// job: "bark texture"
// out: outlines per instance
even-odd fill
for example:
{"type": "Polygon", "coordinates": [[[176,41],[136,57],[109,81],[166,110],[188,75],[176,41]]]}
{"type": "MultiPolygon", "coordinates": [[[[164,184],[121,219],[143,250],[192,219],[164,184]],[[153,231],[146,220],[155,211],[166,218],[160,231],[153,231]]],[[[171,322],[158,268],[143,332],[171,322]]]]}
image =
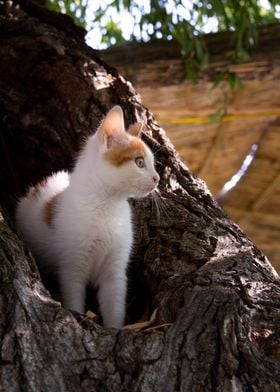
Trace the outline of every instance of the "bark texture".
{"type": "Polygon", "coordinates": [[[69,18],[49,12],[29,1],[19,1],[17,8],[13,3],[6,7],[1,5],[0,26],[0,128],[1,134],[0,173],[1,205],[4,218],[0,223],[0,351],[1,355],[0,391],[130,391],[278,391],[280,383],[280,293],[279,278],[265,257],[227,216],[212,198],[202,181],[194,177],[182,163],[173,147],[133,89],[115,70],[100,60],[97,52],[87,47],[83,41],[83,31],[74,26],[69,18]],[[69,168],[83,138],[94,130],[105,113],[113,104],[120,104],[124,110],[127,124],[141,119],[146,125],[144,139],[156,153],[157,168],[161,177],[161,211],[160,216],[151,198],[132,202],[137,232],[137,242],[129,270],[130,284],[128,298],[127,322],[146,321],[154,314],[149,326],[121,330],[105,329],[90,318],[69,312],[51,298],[41,282],[34,261],[13,230],[13,213],[16,199],[28,185],[61,168],[69,168]]]}

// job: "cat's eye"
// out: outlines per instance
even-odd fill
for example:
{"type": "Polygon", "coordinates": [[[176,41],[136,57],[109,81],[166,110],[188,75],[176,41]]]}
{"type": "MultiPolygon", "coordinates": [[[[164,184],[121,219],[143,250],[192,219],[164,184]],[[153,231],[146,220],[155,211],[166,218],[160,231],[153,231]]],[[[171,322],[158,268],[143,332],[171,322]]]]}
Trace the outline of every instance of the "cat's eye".
{"type": "Polygon", "coordinates": [[[136,159],[135,157],[135,161],[136,165],[140,168],[143,168],[145,165],[144,158],[142,157],[137,157],[136,159]]]}

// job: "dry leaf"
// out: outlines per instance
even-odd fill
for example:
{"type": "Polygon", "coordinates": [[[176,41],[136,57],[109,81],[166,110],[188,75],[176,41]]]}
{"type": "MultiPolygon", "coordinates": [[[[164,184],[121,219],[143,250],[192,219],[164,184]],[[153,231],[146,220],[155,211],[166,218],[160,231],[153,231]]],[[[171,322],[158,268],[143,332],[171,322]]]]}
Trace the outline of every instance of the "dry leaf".
{"type": "Polygon", "coordinates": [[[91,319],[95,321],[99,320],[98,319],[98,315],[89,310],[88,310],[85,315],[86,317],[91,319]]]}
{"type": "Polygon", "coordinates": [[[157,309],[155,309],[152,314],[149,320],[147,321],[140,322],[132,324],[125,325],[122,329],[125,330],[130,330],[139,331],[146,328],[150,326],[154,323],[156,319],[157,309]]]}

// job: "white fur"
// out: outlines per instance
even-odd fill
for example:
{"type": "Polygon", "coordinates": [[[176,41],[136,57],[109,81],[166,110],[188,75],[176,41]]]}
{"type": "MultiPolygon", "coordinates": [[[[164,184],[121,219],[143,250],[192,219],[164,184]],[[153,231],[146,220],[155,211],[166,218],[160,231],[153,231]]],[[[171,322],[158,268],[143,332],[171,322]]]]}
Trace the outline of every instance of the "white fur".
{"type": "Polygon", "coordinates": [[[156,187],[159,177],[154,168],[153,154],[146,145],[145,168],[139,168],[133,160],[116,167],[104,159],[104,153],[118,143],[128,143],[134,137],[125,133],[122,110],[116,106],[108,114],[96,134],[90,137],[78,159],[72,175],[62,171],[52,175],[36,196],[32,195],[32,188],[25,197],[20,200],[16,214],[16,220],[19,231],[33,252],[41,267],[58,273],[63,303],[65,307],[81,312],[84,312],[85,291],[87,283],[92,282],[98,289],[98,299],[103,320],[105,326],[119,328],[123,325],[125,316],[126,280],[126,270],[133,241],[133,231],[130,208],[126,198],[131,196],[144,197],[156,187]],[[59,192],[54,218],[50,226],[43,220],[43,210],[47,201],[59,192]]]}

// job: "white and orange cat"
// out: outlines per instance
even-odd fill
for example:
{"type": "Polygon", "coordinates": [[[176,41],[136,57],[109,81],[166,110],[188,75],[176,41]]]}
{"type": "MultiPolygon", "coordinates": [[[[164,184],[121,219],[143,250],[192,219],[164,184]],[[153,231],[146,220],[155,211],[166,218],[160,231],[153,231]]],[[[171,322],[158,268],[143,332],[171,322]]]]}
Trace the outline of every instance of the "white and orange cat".
{"type": "Polygon", "coordinates": [[[159,181],[159,176],[154,167],[154,160],[152,152],[140,138],[141,124],[137,123],[125,130],[122,108],[115,106],[108,113],[95,134],[89,138],[78,158],[72,173],[62,171],[54,174],[30,189],[25,197],[20,200],[16,212],[16,221],[19,232],[39,262],[39,267],[58,274],[63,305],[67,308],[84,313],[86,285],[91,282],[98,290],[98,300],[103,320],[104,326],[119,328],[123,325],[125,317],[126,283],[126,269],[133,243],[133,227],[130,207],[127,200],[130,197],[142,198],[155,190],[159,181]]]}

